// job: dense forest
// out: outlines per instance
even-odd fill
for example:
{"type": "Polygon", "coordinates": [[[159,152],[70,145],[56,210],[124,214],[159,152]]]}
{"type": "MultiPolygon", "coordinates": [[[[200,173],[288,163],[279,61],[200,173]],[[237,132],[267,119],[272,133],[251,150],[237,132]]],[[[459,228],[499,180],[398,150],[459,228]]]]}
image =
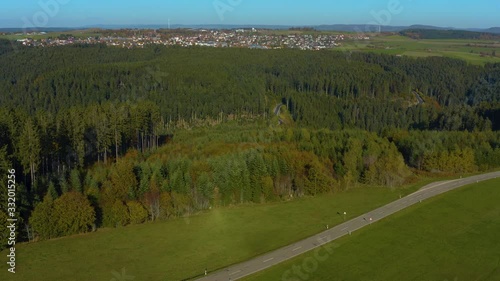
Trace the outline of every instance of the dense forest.
{"type": "Polygon", "coordinates": [[[500,35],[492,33],[484,32],[479,32],[459,30],[446,30],[424,29],[409,29],[400,32],[401,35],[409,37],[415,39],[455,39],[478,40],[495,40],[500,39],[500,35]]]}
{"type": "MultiPolygon", "coordinates": [[[[0,179],[6,184],[8,170],[16,169],[18,216],[23,227],[17,231],[24,240],[46,239],[94,230],[100,227],[115,227],[182,216],[214,207],[281,200],[343,190],[362,185],[396,187],[411,180],[418,171],[437,173],[465,173],[491,169],[499,165],[500,152],[500,64],[489,64],[483,67],[470,65],[460,60],[433,57],[418,59],[385,55],[328,51],[268,50],[159,47],[132,49],[82,45],[46,48],[26,48],[7,41],[0,41],[0,179]]],[[[6,195],[1,193],[0,221],[5,222],[6,195]]]]}

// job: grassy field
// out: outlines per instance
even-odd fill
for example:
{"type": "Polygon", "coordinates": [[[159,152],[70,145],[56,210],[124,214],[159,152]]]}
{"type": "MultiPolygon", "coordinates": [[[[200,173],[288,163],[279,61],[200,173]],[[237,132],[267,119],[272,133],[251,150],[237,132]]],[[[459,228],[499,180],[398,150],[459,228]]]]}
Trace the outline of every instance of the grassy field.
{"type": "Polygon", "coordinates": [[[92,30],[75,30],[71,31],[67,31],[49,32],[45,34],[28,35],[22,34],[18,34],[0,35],[0,39],[15,40],[30,38],[37,40],[44,39],[53,38],[53,39],[58,37],[62,34],[70,34],[74,36],[76,38],[87,39],[85,38],[91,37],[100,36],[101,34],[92,30]]]}
{"type": "Polygon", "coordinates": [[[387,36],[385,35],[372,36],[370,40],[366,40],[346,41],[340,50],[355,51],[366,51],[396,55],[401,55],[415,57],[441,56],[462,59],[467,61],[472,64],[482,65],[489,62],[491,63],[500,62],[500,42],[496,41],[480,40],[451,40],[447,39],[439,40],[417,40],[402,36],[394,35],[387,36]],[[496,56],[491,56],[493,51],[496,51],[496,56]],[[481,53],[489,54],[486,56],[481,56],[481,53]]]}
{"type": "MultiPolygon", "coordinates": [[[[385,188],[365,188],[353,189],[343,193],[311,198],[298,199],[290,202],[243,206],[213,210],[190,217],[166,222],[140,225],[116,229],[104,229],[94,233],[29,244],[21,244],[17,246],[17,273],[13,275],[7,272],[7,265],[2,261],[4,269],[0,271],[0,280],[34,280],[38,281],[69,280],[109,280],[113,278],[113,272],[121,273],[123,267],[129,276],[135,276],[137,280],[180,280],[201,274],[206,267],[210,271],[239,262],[289,244],[324,230],[326,223],[331,226],[341,223],[343,219],[336,213],[346,211],[348,219],[399,198],[400,194],[407,194],[421,187],[424,182],[400,190],[392,190],[385,188]]],[[[6,260],[5,250],[0,255],[6,260]]]]}
{"type": "Polygon", "coordinates": [[[0,39],[15,40],[30,38],[32,38],[38,40],[42,39],[46,39],[50,37],[55,37],[59,36],[62,32],[57,32],[53,33],[41,34],[32,35],[16,34],[0,35],[0,39]]]}
{"type": "Polygon", "coordinates": [[[500,178],[460,189],[423,202],[400,212],[352,235],[333,242],[335,250],[326,260],[313,262],[314,254],[305,254],[268,270],[250,277],[244,280],[335,280],[447,280],[453,281],[478,280],[500,280],[500,197],[500,178]],[[300,268],[300,275],[294,272],[294,266],[300,268]]]}

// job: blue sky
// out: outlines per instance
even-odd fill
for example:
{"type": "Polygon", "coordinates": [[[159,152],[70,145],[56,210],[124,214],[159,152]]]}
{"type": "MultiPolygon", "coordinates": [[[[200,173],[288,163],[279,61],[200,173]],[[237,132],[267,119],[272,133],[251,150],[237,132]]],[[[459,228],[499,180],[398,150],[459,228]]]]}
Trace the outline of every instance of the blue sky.
{"type": "Polygon", "coordinates": [[[381,25],[402,25],[421,24],[456,27],[485,27],[500,26],[500,1],[496,0],[340,0],[138,0],[132,1],[124,0],[5,0],[0,11],[0,27],[26,27],[30,25],[42,27],[74,27],[99,24],[167,24],[169,19],[172,24],[256,24],[287,25],[351,24],[383,23],[381,25]]]}

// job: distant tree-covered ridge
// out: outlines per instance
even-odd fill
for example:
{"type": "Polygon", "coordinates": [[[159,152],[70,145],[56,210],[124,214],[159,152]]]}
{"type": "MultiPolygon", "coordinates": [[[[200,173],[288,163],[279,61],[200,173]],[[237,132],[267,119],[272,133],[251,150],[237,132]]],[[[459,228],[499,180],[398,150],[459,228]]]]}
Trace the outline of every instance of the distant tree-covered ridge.
{"type": "Polygon", "coordinates": [[[409,37],[415,39],[448,39],[485,40],[491,40],[500,39],[500,35],[492,33],[483,32],[479,32],[459,30],[447,30],[425,29],[408,29],[400,32],[401,35],[409,37]]]}

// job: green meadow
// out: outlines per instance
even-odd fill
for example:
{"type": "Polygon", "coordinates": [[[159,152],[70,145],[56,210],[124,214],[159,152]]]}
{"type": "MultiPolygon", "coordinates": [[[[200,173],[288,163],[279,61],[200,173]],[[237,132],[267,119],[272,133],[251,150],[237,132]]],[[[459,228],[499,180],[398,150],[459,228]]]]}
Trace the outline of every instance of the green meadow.
{"type": "MultiPolygon", "coordinates": [[[[192,278],[203,273],[205,268],[212,271],[243,261],[294,242],[323,231],[327,224],[331,226],[341,223],[343,219],[337,212],[348,212],[347,219],[351,218],[378,207],[416,190],[430,180],[425,180],[402,189],[393,189],[374,187],[360,187],[336,194],[325,195],[312,198],[302,198],[286,202],[257,205],[247,205],[212,210],[189,217],[163,222],[138,225],[115,229],[101,229],[94,233],[26,244],[19,244],[16,249],[17,259],[16,274],[7,273],[7,264],[3,263],[4,270],[0,271],[0,280],[34,280],[38,281],[69,280],[111,280],[116,272],[121,274],[123,267],[129,276],[135,276],[137,280],[179,280],[192,278]]],[[[6,260],[6,250],[0,254],[6,260]]]]}
{"type": "Polygon", "coordinates": [[[270,269],[250,277],[244,280],[341,280],[346,281],[353,280],[447,280],[451,281],[474,280],[500,280],[500,196],[500,179],[493,180],[461,188],[428,200],[404,210],[370,226],[355,232],[352,236],[342,238],[334,242],[335,251],[324,261],[312,262],[313,254],[307,253],[270,269]]]}
{"type": "Polygon", "coordinates": [[[396,35],[376,35],[367,40],[357,40],[344,42],[340,50],[355,51],[366,51],[386,54],[407,56],[414,57],[428,57],[432,56],[456,58],[464,60],[472,64],[481,65],[488,63],[500,63],[500,42],[492,40],[459,40],[445,39],[439,40],[433,39],[417,40],[402,36],[396,35]],[[494,50],[496,54],[492,56],[494,50]]]}
{"type": "Polygon", "coordinates": [[[30,38],[37,40],[52,38],[56,38],[60,36],[62,34],[70,34],[76,38],[87,39],[85,38],[99,36],[102,34],[93,30],[69,30],[67,31],[66,31],[49,32],[45,34],[41,34],[29,35],[17,33],[15,34],[0,35],[0,39],[15,40],[30,38]]]}

